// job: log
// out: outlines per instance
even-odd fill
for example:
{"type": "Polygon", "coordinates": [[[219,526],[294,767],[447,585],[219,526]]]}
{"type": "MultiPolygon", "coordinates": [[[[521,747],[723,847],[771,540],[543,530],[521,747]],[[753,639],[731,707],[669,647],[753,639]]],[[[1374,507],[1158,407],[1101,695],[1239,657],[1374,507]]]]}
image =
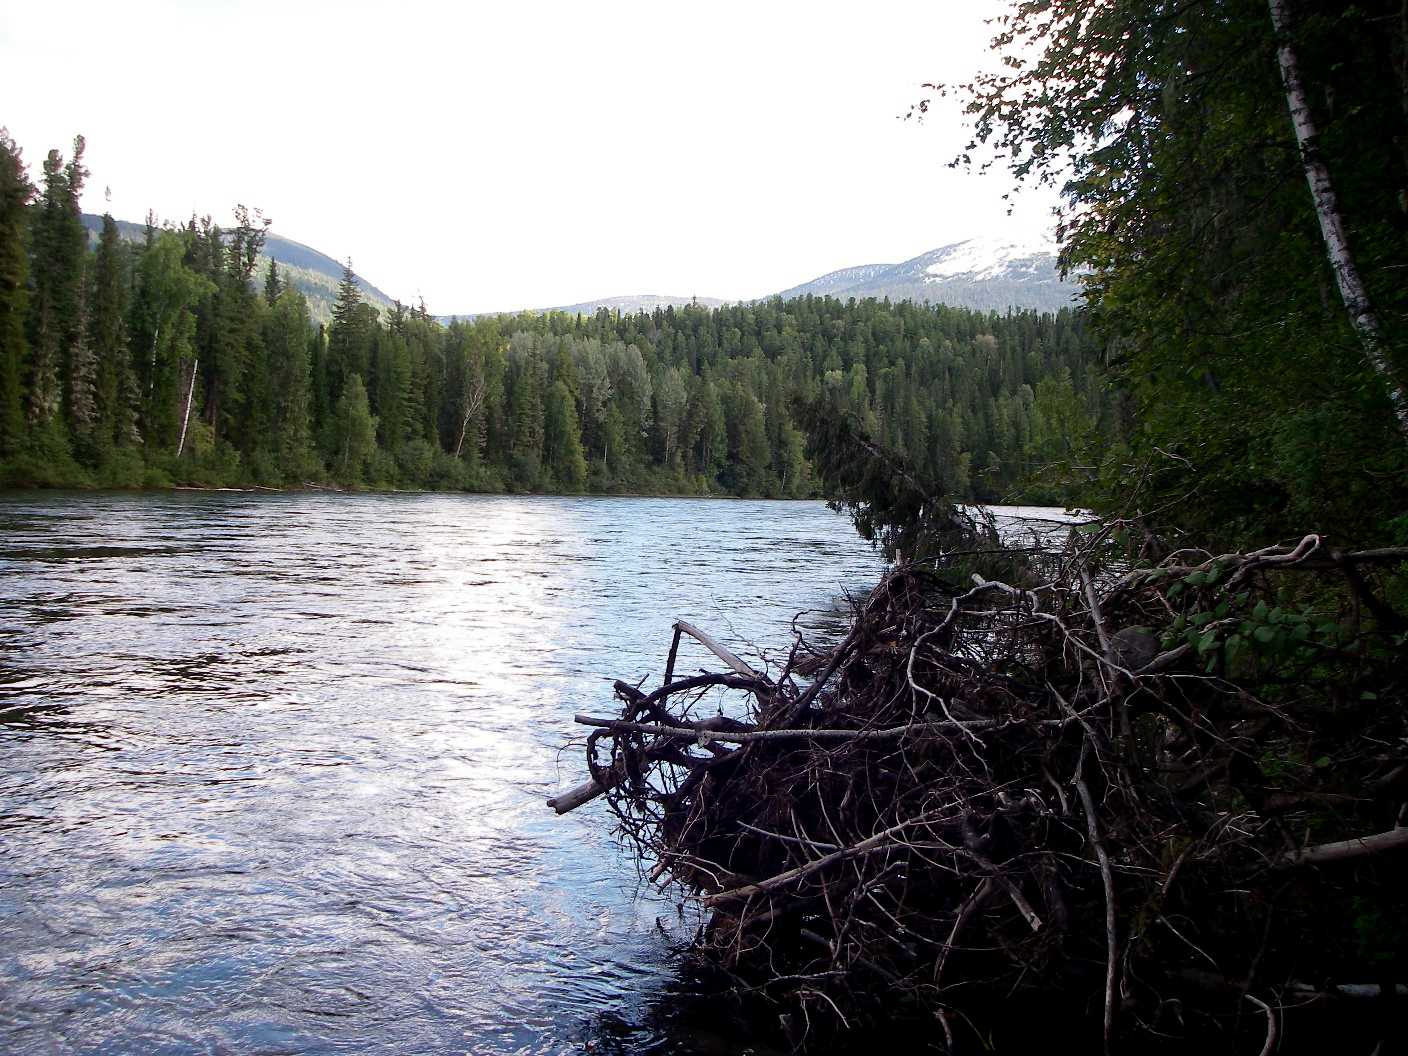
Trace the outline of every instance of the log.
{"type": "Polygon", "coordinates": [[[1408,827],[1401,827],[1388,831],[1347,840],[1313,846],[1287,853],[1276,863],[1280,867],[1326,864],[1408,847],[1408,827]]]}
{"type": "Polygon", "coordinates": [[[1107,947],[1103,1031],[1104,1050],[1108,1056],[1112,1044],[1116,1006],[1117,978],[1117,967],[1119,955],[1118,922],[1115,890],[1109,856],[1101,834],[1093,799],[1083,775],[1086,746],[1082,745],[1081,759],[1077,766],[1075,782],[1086,818],[1087,833],[1097,855],[1104,890],[1106,943],[1107,947]]]}
{"type": "Polygon", "coordinates": [[[546,800],[547,806],[553,808],[558,815],[567,813],[599,797],[609,789],[605,786],[593,779],[546,800]]]}
{"type": "Polygon", "coordinates": [[[762,675],[706,632],[681,619],[674,624],[675,629],[694,638],[717,657],[739,674],[744,676],[762,679],[762,675]]]}
{"type": "Polygon", "coordinates": [[[666,737],[696,740],[702,745],[712,741],[737,744],[744,744],[756,741],[790,740],[841,741],[851,742],[896,739],[911,734],[959,730],[992,729],[1008,726],[1062,726],[1069,720],[1000,720],[996,719],[931,721],[873,730],[817,729],[792,729],[725,731],[710,729],[706,722],[687,726],[670,726],[621,720],[579,714],[573,717],[577,724],[619,732],[633,732],[666,737]]]}

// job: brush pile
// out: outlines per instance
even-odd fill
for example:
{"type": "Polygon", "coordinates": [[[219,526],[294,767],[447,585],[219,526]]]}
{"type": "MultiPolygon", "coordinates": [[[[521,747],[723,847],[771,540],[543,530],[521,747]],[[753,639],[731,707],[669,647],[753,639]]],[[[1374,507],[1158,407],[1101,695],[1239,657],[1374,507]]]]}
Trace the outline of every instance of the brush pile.
{"type": "Polygon", "coordinates": [[[897,567],[859,604],[840,644],[817,649],[797,633],[783,661],[757,669],[690,624],[677,623],[662,684],[652,690],[618,681],[619,715],[585,716],[590,782],[549,802],[562,813],[601,795],[655,883],[672,884],[710,911],[697,946],[746,990],[776,1004],[796,1042],[904,1015],[929,1022],[939,1048],[1000,1034],[1015,999],[1061,1009],[1085,1032],[1076,1048],[1224,1038],[1228,1051],[1275,1044],[1290,1007],[1381,1009],[1408,976],[1408,732],[1404,624],[1391,602],[1408,550],[1340,553],[1319,536],[1243,555],[1182,550],[1154,560],[1114,546],[1126,524],[1073,532],[1064,550],[1029,559],[1000,581],[975,574],[959,588],[927,567],[897,567]],[[703,644],[726,669],[680,676],[675,667],[685,637],[703,644]]]}

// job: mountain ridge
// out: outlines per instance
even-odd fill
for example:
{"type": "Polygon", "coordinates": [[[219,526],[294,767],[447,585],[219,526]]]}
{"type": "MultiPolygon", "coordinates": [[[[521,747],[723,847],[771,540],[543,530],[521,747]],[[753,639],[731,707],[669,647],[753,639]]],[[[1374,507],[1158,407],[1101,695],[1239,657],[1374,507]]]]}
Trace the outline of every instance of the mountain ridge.
{"type": "MultiPolygon", "coordinates": [[[[1075,306],[1080,284],[1060,276],[1055,245],[1050,240],[979,237],[948,243],[899,263],[875,263],[837,269],[787,289],[761,297],[739,301],[700,297],[690,298],[641,294],[604,298],[567,306],[519,310],[536,313],[557,311],[590,315],[603,308],[628,312],[695,303],[712,307],[733,303],[758,303],[776,298],[787,300],[804,296],[830,296],[842,300],[853,298],[938,304],[981,311],[1032,310],[1050,312],[1075,306]]],[[[507,312],[474,315],[516,314],[507,312]]]]}
{"type": "MultiPolygon", "coordinates": [[[[293,287],[303,293],[309,304],[310,312],[315,321],[326,323],[331,319],[331,309],[342,277],[344,265],[321,251],[270,231],[267,236],[257,269],[257,276],[262,278],[269,260],[277,261],[282,275],[293,287]]],[[[393,302],[389,296],[359,275],[355,276],[365,299],[380,309],[390,308],[393,302]]],[[[123,220],[115,220],[121,239],[138,243],[145,238],[146,224],[123,220]]],[[[102,228],[102,215],[83,212],[80,218],[94,240],[102,228]]]]}
{"type": "MultiPolygon", "coordinates": [[[[1053,242],[982,236],[949,243],[898,263],[873,263],[836,269],[770,295],[741,301],[702,296],[647,293],[611,296],[553,307],[436,315],[443,322],[481,316],[558,312],[591,315],[603,309],[628,313],[697,304],[709,308],[807,296],[923,302],[982,311],[1024,309],[1050,312],[1074,306],[1080,285],[1060,276],[1053,242]]],[[[311,246],[270,231],[259,263],[261,274],[269,259],[277,261],[285,278],[308,299],[311,315],[319,322],[329,321],[344,265],[311,246]]],[[[390,308],[394,299],[360,276],[356,277],[365,299],[382,310],[390,308]]],[[[117,220],[119,231],[124,240],[140,241],[146,232],[143,224],[117,220]]],[[[102,217],[85,212],[81,218],[94,238],[101,229],[102,217]]]]}
{"type": "Polygon", "coordinates": [[[923,302],[977,310],[1029,309],[1049,312],[1073,306],[1080,285],[1060,276],[1054,243],[1044,240],[1022,240],[987,237],[952,242],[894,265],[868,265],[834,271],[776,294],[784,299],[810,295],[863,299],[869,298],[923,302]]]}

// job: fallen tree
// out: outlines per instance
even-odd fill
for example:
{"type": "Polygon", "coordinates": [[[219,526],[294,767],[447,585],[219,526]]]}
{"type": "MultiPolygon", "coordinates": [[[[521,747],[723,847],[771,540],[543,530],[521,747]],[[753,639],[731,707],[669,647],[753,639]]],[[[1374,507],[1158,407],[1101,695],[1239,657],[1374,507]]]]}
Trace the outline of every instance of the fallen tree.
{"type": "Polygon", "coordinates": [[[1385,592],[1408,549],[1339,552],[1318,536],[1241,555],[1180,550],[1153,561],[1115,544],[1132,526],[1119,521],[1072,533],[1064,551],[1027,559],[1002,580],[977,575],[955,588],[952,553],[940,564],[896,567],[857,607],[847,635],[822,649],[797,634],[776,670],[759,670],[689,623],[676,623],[662,684],[651,691],[617,681],[618,715],[583,716],[590,781],[548,802],[563,813],[601,795],[656,882],[674,886],[709,912],[696,946],[747,990],[787,1013],[794,1041],[903,1014],[935,1023],[943,1047],[990,1035],[1009,998],[1057,996],[1074,1019],[1092,1023],[1083,1048],[1215,1037],[1273,1047],[1288,1007],[1397,996],[1408,946],[1408,714],[1404,713],[1404,625],[1385,592]],[[728,668],[680,677],[675,672],[682,639],[696,639],[728,668]]]}

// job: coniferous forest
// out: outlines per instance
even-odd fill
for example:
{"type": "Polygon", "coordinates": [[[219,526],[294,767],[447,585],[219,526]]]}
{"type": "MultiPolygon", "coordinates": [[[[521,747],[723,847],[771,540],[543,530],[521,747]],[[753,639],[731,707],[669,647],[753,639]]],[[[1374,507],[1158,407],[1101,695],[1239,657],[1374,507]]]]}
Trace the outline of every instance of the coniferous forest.
{"type": "Polygon", "coordinates": [[[507,314],[441,324],[422,306],[380,312],[364,300],[348,266],[328,327],[314,325],[302,295],[258,261],[269,222],[239,206],[228,229],[198,217],[181,226],[149,222],[142,241],[124,241],[110,215],[94,241],[81,223],[80,198],[86,180],[81,137],[67,158],[52,150],[32,177],[16,144],[0,139],[0,314],[0,484],[12,486],[337,485],[356,487],[575,492],[634,492],[801,497],[819,494],[801,423],[808,407],[832,406],[953,495],[992,500],[1040,489],[1032,469],[1067,458],[1075,442],[1094,434],[1110,411],[1077,314],[987,314],[937,307],[810,298],[709,309],[693,306],[634,315],[507,314]]]}

